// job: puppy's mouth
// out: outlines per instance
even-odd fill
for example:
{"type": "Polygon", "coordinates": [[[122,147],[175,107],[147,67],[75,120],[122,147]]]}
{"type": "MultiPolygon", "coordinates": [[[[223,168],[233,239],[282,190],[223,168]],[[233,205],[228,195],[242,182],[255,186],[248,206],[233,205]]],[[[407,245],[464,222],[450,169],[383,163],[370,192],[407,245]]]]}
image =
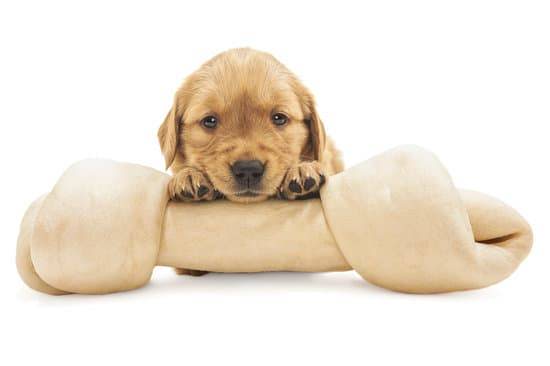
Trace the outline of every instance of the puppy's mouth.
{"type": "Polygon", "coordinates": [[[267,175],[265,167],[266,163],[264,163],[264,170],[260,178],[252,176],[243,179],[235,173],[231,171],[225,174],[215,175],[217,174],[209,174],[213,184],[220,193],[227,199],[235,202],[246,203],[261,202],[277,195],[278,181],[282,181],[284,174],[273,176],[273,173],[267,175]]]}

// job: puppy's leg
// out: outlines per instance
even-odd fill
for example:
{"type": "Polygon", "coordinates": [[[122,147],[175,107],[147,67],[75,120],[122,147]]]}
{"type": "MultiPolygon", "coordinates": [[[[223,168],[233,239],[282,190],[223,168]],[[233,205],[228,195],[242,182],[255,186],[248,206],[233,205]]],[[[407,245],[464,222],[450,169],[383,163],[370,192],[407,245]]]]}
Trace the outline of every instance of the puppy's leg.
{"type": "Polygon", "coordinates": [[[326,180],[326,175],[320,163],[316,161],[308,161],[306,162],[301,162],[288,170],[286,175],[280,188],[280,198],[292,200],[311,197],[315,195],[326,180]]]}
{"type": "Polygon", "coordinates": [[[213,200],[219,198],[220,193],[214,189],[207,177],[199,170],[193,167],[184,167],[173,176],[168,186],[169,195],[172,200],[187,201],[194,201],[213,200]]]}

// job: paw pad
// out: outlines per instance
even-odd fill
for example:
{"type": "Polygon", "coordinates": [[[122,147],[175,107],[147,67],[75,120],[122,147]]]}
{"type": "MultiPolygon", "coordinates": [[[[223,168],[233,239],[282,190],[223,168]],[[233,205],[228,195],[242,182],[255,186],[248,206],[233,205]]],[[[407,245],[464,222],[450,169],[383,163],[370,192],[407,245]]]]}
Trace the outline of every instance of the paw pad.
{"type": "Polygon", "coordinates": [[[186,198],[192,199],[193,197],[193,193],[185,190],[185,191],[182,192],[181,195],[186,198]]]}
{"type": "Polygon", "coordinates": [[[310,177],[309,177],[305,180],[304,185],[304,189],[307,191],[311,189],[315,184],[316,183],[314,179],[310,177]]]}
{"type": "Polygon", "coordinates": [[[208,187],[202,185],[198,187],[197,194],[199,198],[204,196],[205,195],[210,191],[208,187]]]}
{"type": "Polygon", "coordinates": [[[301,187],[300,186],[296,180],[292,180],[289,184],[289,188],[291,192],[297,193],[301,193],[302,191],[301,187]]]}

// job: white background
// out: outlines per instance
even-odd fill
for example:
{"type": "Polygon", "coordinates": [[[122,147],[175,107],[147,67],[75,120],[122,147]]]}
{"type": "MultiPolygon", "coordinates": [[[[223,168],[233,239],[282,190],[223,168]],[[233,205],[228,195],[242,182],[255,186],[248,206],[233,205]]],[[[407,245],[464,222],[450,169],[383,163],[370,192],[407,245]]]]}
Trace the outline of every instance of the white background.
{"type": "Polygon", "coordinates": [[[277,364],[381,365],[386,364],[458,365],[501,364],[549,365],[550,231],[548,227],[550,88],[550,10],[546,1],[404,1],[308,3],[277,1],[244,3],[234,0],[216,3],[204,1],[142,2],[13,1],[0,3],[0,22],[1,232],[1,364],[105,365],[110,364],[277,364]],[[502,283],[483,290],[440,295],[420,296],[393,293],[365,283],[355,273],[307,274],[278,273],[237,275],[213,274],[200,278],[176,277],[170,269],[157,269],[149,286],[139,290],[112,295],[51,297],[28,289],[17,276],[14,260],[19,221],[32,200],[49,189],[67,166],[80,158],[105,157],[163,168],[155,133],[171,104],[172,95],[183,78],[215,53],[237,46],[249,46],[269,51],[295,72],[316,95],[323,120],[350,165],[401,143],[416,143],[437,153],[460,187],[478,189],[503,199],[521,212],[534,226],[535,244],[531,254],[518,271],[502,283]]]}

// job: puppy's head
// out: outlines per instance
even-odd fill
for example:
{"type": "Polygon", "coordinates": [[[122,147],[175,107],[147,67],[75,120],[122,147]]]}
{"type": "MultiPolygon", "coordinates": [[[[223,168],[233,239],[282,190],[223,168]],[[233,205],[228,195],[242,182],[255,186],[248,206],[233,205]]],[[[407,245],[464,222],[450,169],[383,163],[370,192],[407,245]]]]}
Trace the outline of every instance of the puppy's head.
{"type": "Polygon", "coordinates": [[[194,166],[206,173],[212,184],[230,200],[242,202],[261,201],[275,194],[290,166],[302,160],[319,160],[325,144],[324,129],[316,111],[313,97],[292,73],[271,55],[249,49],[234,49],[218,55],[203,65],[194,73],[187,78],[175,95],[173,105],[159,131],[159,140],[167,165],[177,172],[184,165],[194,166]]]}

